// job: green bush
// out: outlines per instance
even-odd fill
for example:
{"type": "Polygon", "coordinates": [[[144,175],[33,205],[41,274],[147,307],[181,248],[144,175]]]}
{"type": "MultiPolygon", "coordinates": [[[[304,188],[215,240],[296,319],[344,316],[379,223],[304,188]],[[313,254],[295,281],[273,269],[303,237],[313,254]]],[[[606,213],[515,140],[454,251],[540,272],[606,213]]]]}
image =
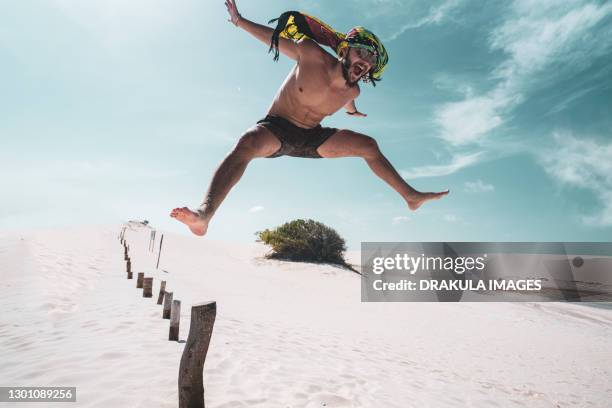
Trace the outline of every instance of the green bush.
{"type": "Polygon", "coordinates": [[[319,222],[312,220],[297,219],[286,223],[272,230],[267,229],[256,233],[259,241],[272,246],[272,251],[268,258],[284,259],[296,261],[323,262],[346,265],[343,255],[346,250],[345,242],[335,230],[319,222]]]}

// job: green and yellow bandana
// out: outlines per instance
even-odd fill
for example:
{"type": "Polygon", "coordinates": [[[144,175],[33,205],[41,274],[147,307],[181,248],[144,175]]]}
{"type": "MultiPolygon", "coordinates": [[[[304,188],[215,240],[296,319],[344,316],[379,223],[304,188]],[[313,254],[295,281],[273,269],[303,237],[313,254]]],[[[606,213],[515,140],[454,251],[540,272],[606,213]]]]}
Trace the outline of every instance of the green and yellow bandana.
{"type": "Polygon", "coordinates": [[[380,80],[383,72],[388,62],[388,53],[379,38],[372,32],[362,27],[355,27],[345,34],[336,31],[328,25],[316,18],[297,11],[287,11],[277,18],[269,21],[269,23],[278,22],[271,39],[270,52],[274,50],[274,59],[278,61],[279,55],[278,45],[280,37],[296,40],[306,37],[311,39],[322,45],[331,47],[338,55],[345,47],[354,47],[366,49],[376,55],[376,64],[369,73],[369,79],[373,85],[380,80]]]}

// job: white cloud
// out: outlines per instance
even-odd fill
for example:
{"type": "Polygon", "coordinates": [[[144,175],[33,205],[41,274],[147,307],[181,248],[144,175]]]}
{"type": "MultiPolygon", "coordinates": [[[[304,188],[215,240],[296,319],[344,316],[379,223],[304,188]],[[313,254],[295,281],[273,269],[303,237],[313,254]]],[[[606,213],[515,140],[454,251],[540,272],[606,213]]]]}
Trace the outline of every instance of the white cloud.
{"type": "Polygon", "coordinates": [[[612,142],[606,143],[587,138],[578,138],[571,134],[556,132],[553,136],[556,146],[552,149],[542,152],[539,159],[544,169],[560,183],[569,186],[590,190],[598,197],[601,203],[600,211],[595,214],[584,215],[583,219],[587,224],[602,226],[612,226],[612,142]]]}
{"type": "Polygon", "coordinates": [[[434,75],[433,79],[433,83],[436,88],[445,91],[449,91],[457,93],[462,96],[466,98],[470,98],[474,95],[474,91],[473,86],[465,81],[457,80],[459,79],[454,76],[444,72],[441,72],[434,75]]]}
{"type": "Polygon", "coordinates": [[[586,95],[592,91],[603,88],[600,84],[595,85],[584,88],[581,88],[573,92],[555,105],[545,114],[548,115],[560,112],[568,108],[568,106],[586,95]]]}
{"type": "Polygon", "coordinates": [[[398,225],[410,221],[410,217],[406,216],[397,216],[392,218],[392,225],[398,225]]]}
{"type": "Polygon", "coordinates": [[[579,1],[558,2],[551,0],[537,2],[518,0],[513,3],[509,17],[492,32],[489,39],[491,50],[504,52],[507,56],[490,74],[497,82],[491,91],[478,95],[468,95],[462,101],[443,104],[435,111],[434,118],[440,128],[440,137],[454,145],[465,145],[479,142],[493,130],[504,123],[509,112],[525,100],[527,93],[548,83],[562,75],[578,72],[589,66],[594,59],[609,52],[612,46],[612,31],[608,29],[594,38],[591,32],[593,28],[612,13],[612,3],[596,4],[579,1]],[[546,77],[540,74],[548,68],[546,77]],[[555,69],[550,69],[554,63],[555,69]]]}
{"type": "MultiPolygon", "coordinates": [[[[492,50],[502,50],[510,57],[496,68],[496,75],[507,81],[509,85],[520,85],[513,82],[521,82],[531,75],[540,71],[553,61],[584,61],[584,57],[589,57],[581,48],[594,39],[588,37],[588,32],[597,24],[612,12],[612,4],[605,4],[599,5],[575,1],[562,3],[554,1],[546,1],[528,4],[524,1],[515,1],[513,8],[514,16],[491,33],[490,43],[492,50]]],[[[603,42],[609,43],[610,39],[602,38],[603,42]]]]}
{"type": "Polygon", "coordinates": [[[612,226],[612,191],[598,191],[600,199],[603,205],[598,213],[589,215],[583,215],[582,220],[588,225],[601,227],[612,226]]]}
{"type": "Polygon", "coordinates": [[[409,30],[432,24],[440,24],[449,14],[453,10],[458,7],[461,2],[460,0],[448,0],[440,5],[431,7],[427,15],[416,21],[410,22],[403,25],[395,32],[383,40],[385,41],[393,41],[409,30]]]}
{"type": "Polygon", "coordinates": [[[461,145],[476,142],[490,131],[499,126],[503,123],[502,115],[501,111],[509,104],[510,100],[506,95],[497,92],[481,96],[467,96],[463,101],[457,102],[447,103],[439,107],[435,112],[435,120],[441,129],[440,137],[454,145],[461,145]]]}
{"type": "Polygon", "coordinates": [[[249,209],[248,212],[251,213],[255,213],[260,212],[264,210],[264,208],[265,207],[257,205],[259,206],[254,206],[249,209]]]}
{"type": "Polygon", "coordinates": [[[444,217],[445,220],[450,223],[455,223],[459,221],[459,219],[456,215],[452,214],[446,214],[444,217]]]}
{"type": "Polygon", "coordinates": [[[411,179],[427,177],[436,177],[449,175],[476,163],[484,152],[479,152],[475,153],[462,155],[460,154],[454,156],[451,163],[443,165],[431,165],[413,168],[408,170],[400,170],[401,176],[406,179],[411,179]]]}
{"type": "Polygon", "coordinates": [[[490,184],[485,183],[481,180],[478,180],[474,182],[465,182],[464,185],[464,189],[466,192],[473,193],[477,193],[494,191],[494,186],[490,184]]]}

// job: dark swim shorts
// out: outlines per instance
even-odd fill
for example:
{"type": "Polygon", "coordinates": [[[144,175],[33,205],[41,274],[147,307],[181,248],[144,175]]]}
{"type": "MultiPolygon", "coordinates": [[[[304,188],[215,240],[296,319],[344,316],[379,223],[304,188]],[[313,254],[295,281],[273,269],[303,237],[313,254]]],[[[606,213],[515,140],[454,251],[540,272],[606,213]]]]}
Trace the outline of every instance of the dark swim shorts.
{"type": "Polygon", "coordinates": [[[302,128],[279,116],[268,115],[263,119],[258,121],[257,123],[268,129],[278,138],[281,143],[281,147],[274,153],[266,158],[273,158],[286,155],[289,156],[307,158],[321,158],[316,149],[321,145],[339,129],[323,127],[319,125],[313,128],[302,128]]]}

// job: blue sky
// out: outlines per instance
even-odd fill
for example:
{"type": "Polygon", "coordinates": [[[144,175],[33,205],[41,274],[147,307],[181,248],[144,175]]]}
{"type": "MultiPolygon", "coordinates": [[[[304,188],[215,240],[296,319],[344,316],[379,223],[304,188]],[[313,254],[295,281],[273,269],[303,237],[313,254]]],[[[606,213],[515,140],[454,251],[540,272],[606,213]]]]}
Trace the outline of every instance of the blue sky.
{"type": "MultiPolygon", "coordinates": [[[[262,23],[289,9],[312,13],[342,32],[360,24],[373,30],[383,39],[390,54],[390,64],[377,88],[365,87],[356,105],[369,117],[354,119],[341,112],[325,121],[325,125],[352,129],[376,137],[383,152],[413,186],[422,190],[452,189],[450,196],[412,213],[394,191],[377,179],[361,159],[312,160],[289,158],[254,160],[211,222],[209,238],[250,243],[254,232],[296,218],[313,218],[336,228],[354,250],[363,241],[489,240],[494,241],[600,241],[612,238],[612,3],[600,1],[517,1],[511,2],[362,0],[344,1],[238,1],[243,16],[262,23]]],[[[264,45],[228,22],[223,1],[22,0],[0,2],[0,189],[0,229],[109,223],[127,219],[146,219],[159,228],[187,233],[167,215],[172,207],[199,204],[213,172],[243,131],[262,118],[292,64],[286,57],[274,64],[264,45]]]]}

